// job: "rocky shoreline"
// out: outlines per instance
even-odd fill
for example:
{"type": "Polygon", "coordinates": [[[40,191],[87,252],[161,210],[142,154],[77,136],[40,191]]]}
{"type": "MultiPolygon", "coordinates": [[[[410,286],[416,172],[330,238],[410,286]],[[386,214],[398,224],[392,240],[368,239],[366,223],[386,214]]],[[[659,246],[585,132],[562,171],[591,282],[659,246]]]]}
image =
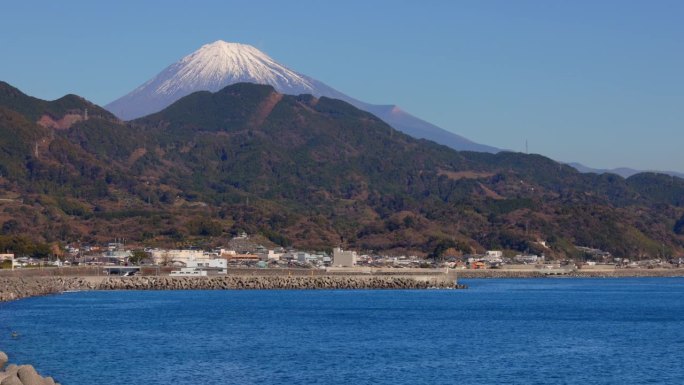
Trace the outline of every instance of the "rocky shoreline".
{"type": "Polygon", "coordinates": [[[38,374],[33,366],[29,365],[20,365],[10,364],[5,369],[5,366],[8,361],[8,357],[5,353],[0,351],[0,385],[60,385],[56,383],[52,377],[43,377],[38,374]]]}

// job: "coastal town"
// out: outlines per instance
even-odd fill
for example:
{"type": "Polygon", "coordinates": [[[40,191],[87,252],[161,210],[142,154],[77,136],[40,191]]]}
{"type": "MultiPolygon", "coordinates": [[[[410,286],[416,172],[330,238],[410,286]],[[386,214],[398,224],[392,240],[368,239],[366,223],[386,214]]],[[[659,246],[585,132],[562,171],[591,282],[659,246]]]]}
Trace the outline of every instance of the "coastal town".
{"type": "Polygon", "coordinates": [[[588,247],[576,247],[585,256],[581,261],[547,259],[544,255],[504,253],[500,250],[488,250],[480,254],[443,255],[438,258],[427,258],[414,255],[401,255],[397,256],[357,252],[336,247],[328,251],[310,251],[279,247],[264,247],[244,232],[232,238],[225,247],[205,249],[195,247],[181,248],[139,248],[127,246],[122,239],[101,245],[83,245],[67,244],[60,255],[42,259],[8,253],[0,254],[0,268],[13,269],[88,267],[101,267],[103,275],[138,275],[142,268],[158,268],[155,272],[172,276],[202,276],[227,274],[230,269],[305,269],[333,272],[355,271],[359,273],[373,269],[435,269],[474,270],[513,270],[523,271],[536,270],[550,274],[561,274],[580,270],[643,269],[674,269],[684,266],[684,257],[666,259],[632,260],[625,258],[615,258],[608,252],[588,247]]]}

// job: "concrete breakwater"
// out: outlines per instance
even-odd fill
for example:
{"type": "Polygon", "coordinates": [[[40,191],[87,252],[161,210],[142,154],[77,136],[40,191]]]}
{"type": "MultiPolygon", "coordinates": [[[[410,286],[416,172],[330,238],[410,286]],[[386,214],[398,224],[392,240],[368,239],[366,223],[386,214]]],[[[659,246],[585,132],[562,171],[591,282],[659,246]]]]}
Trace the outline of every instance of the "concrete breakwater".
{"type": "Polygon", "coordinates": [[[129,277],[10,277],[0,278],[0,301],[7,301],[36,296],[60,293],[67,291],[98,290],[217,290],[268,289],[416,289],[439,288],[465,288],[456,284],[453,275],[446,274],[439,276],[338,276],[231,276],[185,277],[151,276],[129,277]]]}
{"type": "Polygon", "coordinates": [[[418,279],[411,277],[322,276],[307,277],[295,276],[218,276],[214,277],[136,277],[132,279],[125,277],[104,279],[96,288],[100,290],[228,290],[251,289],[416,289],[439,288],[451,288],[462,287],[455,284],[455,280],[450,280],[440,277],[433,277],[429,279],[418,279]]]}
{"type": "Polygon", "coordinates": [[[22,365],[18,366],[13,364],[8,365],[5,369],[5,365],[8,361],[8,357],[4,352],[0,352],[0,385],[60,385],[50,377],[41,377],[31,365],[22,365]]]}
{"type": "Polygon", "coordinates": [[[41,277],[8,277],[6,278],[0,278],[0,302],[10,301],[23,298],[37,296],[59,293],[72,290],[80,290],[93,289],[96,283],[84,278],[41,277]]]}

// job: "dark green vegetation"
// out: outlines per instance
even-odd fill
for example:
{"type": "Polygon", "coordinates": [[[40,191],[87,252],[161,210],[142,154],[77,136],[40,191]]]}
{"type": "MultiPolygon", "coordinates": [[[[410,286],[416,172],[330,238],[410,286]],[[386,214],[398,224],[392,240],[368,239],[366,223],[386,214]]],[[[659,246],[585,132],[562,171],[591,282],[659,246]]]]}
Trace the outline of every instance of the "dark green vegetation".
{"type": "Polygon", "coordinates": [[[27,236],[37,242],[104,241],[117,237],[144,244],[216,244],[241,231],[259,233],[278,244],[317,248],[346,247],[403,253],[411,250],[438,257],[447,253],[502,249],[566,256],[578,255],[573,245],[605,249],[617,256],[656,257],[682,254],[684,246],[684,180],[656,174],[639,174],[627,179],[614,175],[583,174],[542,156],[511,153],[495,154],[458,152],[425,140],[416,140],[391,128],[375,117],[336,99],[278,95],[271,87],[237,83],[216,93],[200,92],[187,96],[161,112],[125,124],[82,98],[68,96],[51,103],[29,97],[4,83],[0,83],[0,199],[0,222],[4,236],[27,236]],[[87,107],[88,119],[79,118],[87,107]],[[538,244],[546,240],[549,249],[538,244]]]}

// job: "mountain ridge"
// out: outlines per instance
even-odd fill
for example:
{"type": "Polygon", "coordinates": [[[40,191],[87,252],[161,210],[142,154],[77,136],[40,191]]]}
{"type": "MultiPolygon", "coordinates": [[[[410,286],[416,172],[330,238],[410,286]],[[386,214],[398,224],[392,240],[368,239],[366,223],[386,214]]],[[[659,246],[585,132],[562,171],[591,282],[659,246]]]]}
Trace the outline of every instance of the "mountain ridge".
{"type": "Polygon", "coordinates": [[[375,116],[340,100],[308,95],[281,95],[272,87],[240,82],[214,93],[203,91],[187,95],[162,111],[131,122],[112,121],[99,117],[79,121],[62,130],[50,130],[0,103],[0,186],[22,202],[4,203],[0,212],[0,239],[28,234],[40,241],[78,240],[103,242],[115,235],[143,245],[204,245],[210,248],[240,231],[262,234],[278,244],[318,250],[338,246],[401,255],[412,253],[423,255],[450,248],[454,254],[503,248],[508,253],[529,252],[557,257],[583,258],[574,245],[598,248],[635,259],[684,253],[684,180],[646,173],[625,179],[615,175],[582,174],[570,167],[536,154],[457,152],[445,146],[403,134],[375,116]]]}
{"type": "Polygon", "coordinates": [[[634,175],[642,173],[656,173],[668,175],[677,177],[684,178],[684,173],[675,171],[644,170],[639,170],[627,167],[621,167],[609,169],[599,169],[586,166],[580,163],[574,162],[566,163],[581,172],[586,173],[595,173],[599,174],[608,173],[619,175],[625,178],[628,178],[634,175]]]}
{"type": "Polygon", "coordinates": [[[412,136],[432,140],[459,150],[493,152],[499,152],[495,147],[479,144],[413,116],[393,105],[375,105],[363,102],[348,96],[317,80],[298,73],[278,63],[267,55],[255,48],[246,44],[228,43],[220,40],[206,45],[169,66],[153,78],[122,97],[106,105],[105,108],[125,120],[130,120],[159,111],[182,97],[196,91],[217,91],[228,85],[243,82],[272,85],[278,92],[291,95],[311,94],[317,97],[324,96],[345,101],[363,110],[373,113],[395,128],[412,136]]]}

